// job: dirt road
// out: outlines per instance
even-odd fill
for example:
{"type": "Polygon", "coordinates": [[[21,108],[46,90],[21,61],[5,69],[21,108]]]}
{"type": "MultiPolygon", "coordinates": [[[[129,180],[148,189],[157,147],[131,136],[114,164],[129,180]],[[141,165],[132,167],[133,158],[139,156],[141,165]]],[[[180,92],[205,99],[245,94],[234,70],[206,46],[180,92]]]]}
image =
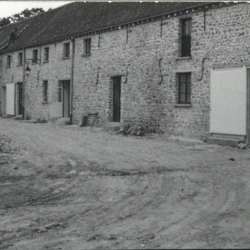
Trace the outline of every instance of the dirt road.
{"type": "Polygon", "coordinates": [[[71,250],[106,248],[120,249],[131,248],[136,249],[163,248],[250,248],[250,166],[250,151],[190,141],[173,141],[162,135],[154,135],[142,137],[127,137],[104,131],[99,128],[80,128],[76,126],[60,126],[53,124],[31,123],[10,119],[0,118],[0,249],[17,250],[55,250],[60,249],[71,250]]]}

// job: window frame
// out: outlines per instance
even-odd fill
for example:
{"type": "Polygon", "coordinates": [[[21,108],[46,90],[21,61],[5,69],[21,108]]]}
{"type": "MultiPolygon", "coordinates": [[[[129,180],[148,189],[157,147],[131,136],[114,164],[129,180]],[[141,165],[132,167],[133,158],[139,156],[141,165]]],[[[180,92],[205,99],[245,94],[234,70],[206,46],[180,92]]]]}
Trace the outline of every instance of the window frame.
{"type": "Polygon", "coordinates": [[[23,54],[24,53],[20,52],[18,54],[18,62],[17,66],[23,66],[23,54]]]}
{"type": "Polygon", "coordinates": [[[178,104],[191,104],[191,91],[192,83],[191,76],[191,72],[187,72],[183,73],[178,73],[178,104]],[[181,84],[182,84],[184,83],[184,93],[180,92],[182,91],[181,84]],[[186,82],[181,82],[181,77],[184,76],[185,76],[185,81],[186,82]],[[184,98],[184,102],[182,99],[181,95],[185,94],[184,98]]]}
{"type": "Polygon", "coordinates": [[[45,47],[44,50],[44,62],[49,62],[49,47],[45,47]]]}
{"type": "Polygon", "coordinates": [[[192,18],[190,17],[186,17],[188,18],[181,19],[180,30],[181,34],[180,39],[180,56],[183,57],[191,57],[191,46],[192,22],[192,18]]]}
{"type": "Polygon", "coordinates": [[[67,59],[70,58],[70,42],[66,42],[68,43],[64,43],[63,46],[63,59],[67,59]]]}
{"type": "Polygon", "coordinates": [[[38,49],[34,49],[32,52],[32,63],[34,64],[38,63],[38,49]]]}
{"type": "Polygon", "coordinates": [[[44,80],[42,86],[42,97],[43,103],[47,103],[48,101],[48,80],[44,80]]]}
{"type": "Polygon", "coordinates": [[[11,68],[11,55],[7,55],[6,62],[6,68],[11,68]]]}
{"type": "Polygon", "coordinates": [[[90,55],[91,53],[91,38],[88,38],[84,39],[84,55],[90,55]]]}

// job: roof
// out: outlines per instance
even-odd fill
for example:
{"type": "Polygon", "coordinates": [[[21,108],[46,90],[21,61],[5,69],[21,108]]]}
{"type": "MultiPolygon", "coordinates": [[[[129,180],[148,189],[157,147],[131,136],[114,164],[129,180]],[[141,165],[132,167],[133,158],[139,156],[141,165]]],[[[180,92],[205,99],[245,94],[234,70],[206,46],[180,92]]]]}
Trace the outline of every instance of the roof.
{"type": "Polygon", "coordinates": [[[44,44],[64,38],[70,37],[79,34],[83,34],[88,32],[99,31],[109,27],[130,23],[135,21],[164,15],[175,12],[199,7],[207,5],[211,5],[211,3],[199,2],[163,2],[159,3],[151,2],[114,2],[110,3],[106,2],[73,2],[60,7],[16,23],[11,24],[0,29],[0,51],[4,52],[22,49],[28,47],[36,46],[40,44],[44,44]],[[17,37],[13,43],[9,44],[9,37],[15,28],[17,37]]]}

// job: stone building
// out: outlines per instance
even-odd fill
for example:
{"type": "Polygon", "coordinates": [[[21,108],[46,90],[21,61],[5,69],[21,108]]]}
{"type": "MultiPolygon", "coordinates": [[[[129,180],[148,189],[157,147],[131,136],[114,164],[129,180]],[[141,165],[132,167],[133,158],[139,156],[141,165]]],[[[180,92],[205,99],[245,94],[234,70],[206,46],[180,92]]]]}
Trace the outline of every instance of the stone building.
{"type": "Polygon", "coordinates": [[[197,138],[208,137],[212,139],[235,142],[248,140],[249,132],[249,82],[248,67],[250,63],[250,5],[246,3],[182,2],[146,3],[91,3],[75,2],[7,26],[0,29],[0,73],[1,111],[2,115],[21,116],[25,118],[45,120],[67,119],[72,123],[78,123],[84,118],[87,124],[92,123],[93,117],[97,118],[94,125],[101,126],[109,122],[115,122],[125,125],[134,125],[142,127],[145,131],[197,138]]]}

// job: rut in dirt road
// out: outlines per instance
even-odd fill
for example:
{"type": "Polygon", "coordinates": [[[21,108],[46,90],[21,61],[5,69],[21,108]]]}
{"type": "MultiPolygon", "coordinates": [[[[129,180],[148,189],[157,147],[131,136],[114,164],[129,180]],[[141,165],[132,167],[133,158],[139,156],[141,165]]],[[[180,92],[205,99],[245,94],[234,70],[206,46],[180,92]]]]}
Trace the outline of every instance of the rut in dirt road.
{"type": "Polygon", "coordinates": [[[81,128],[74,126],[57,126],[53,124],[35,124],[9,119],[0,119],[1,130],[0,175],[0,248],[9,250],[30,249],[54,249],[128,248],[250,248],[248,237],[250,229],[249,221],[250,215],[249,209],[250,201],[248,195],[250,186],[249,151],[189,141],[177,142],[162,136],[150,135],[141,138],[127,137],[106,132],[98,128],[81,128]]]}

